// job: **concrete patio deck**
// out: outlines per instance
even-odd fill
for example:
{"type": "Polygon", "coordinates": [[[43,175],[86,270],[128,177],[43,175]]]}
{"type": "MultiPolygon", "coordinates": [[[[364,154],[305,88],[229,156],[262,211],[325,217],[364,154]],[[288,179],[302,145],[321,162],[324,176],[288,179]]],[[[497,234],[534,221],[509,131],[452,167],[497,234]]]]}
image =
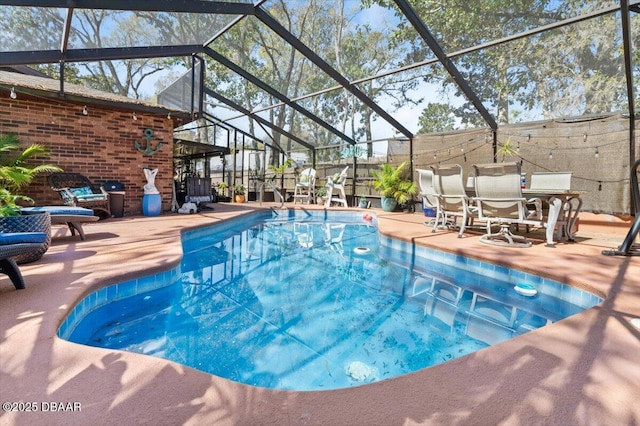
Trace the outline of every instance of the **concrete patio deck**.
{"type": "Polygon", "coordinates": [[[316,392],[285,392],[241,385],[164,360],[131,353],[88,347],[61,340],[56,335],[58,326],[75,303],[97,288],[177,266],[181,257],[180,230],[219,222],[260,206],[249,204],[217,204],[214,211],[191,215],[164,214],[158,217],[125,217],[85,225],[86,241],[70,236],[66,227],[54,226],[52,245],[41,260],[21,267],[28,288],[16,292],[6,276],[0,275],[0,402],[21,402],[30,404],[12,407],[36,411],[0,411],[0,425],[101,425],[105,424],[202,425],[404,425],[426,424],[447,425],[640,425],[640,331],[629,323],[640,315],[640,257],[606,257],[599,252],[620,244],[629,227],[613,219],[603,227],[600,217],[583,215],[576,243],[560,242],[556,248],[547,248],[540,239],[529,249],[509,249],[481,244],[477,234],[469,233],[459,240],[454,232],[433,232],[422,224],[424,216],[418,214],[386,213],[375,209],[383,233],[420,244],[536,273],[597,293],[606,299],[602,304],[580,314],[462,358],[398,378],[350,389],[316,392]]]}

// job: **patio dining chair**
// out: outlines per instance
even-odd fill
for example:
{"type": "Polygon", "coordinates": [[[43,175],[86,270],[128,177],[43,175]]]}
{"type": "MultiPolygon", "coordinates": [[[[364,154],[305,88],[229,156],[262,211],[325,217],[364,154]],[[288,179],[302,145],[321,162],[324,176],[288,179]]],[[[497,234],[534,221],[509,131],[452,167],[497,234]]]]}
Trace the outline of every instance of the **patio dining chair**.
{"type": "Polygon", "coordinates": [[[418,182],[420,190],[420,195],[422,198],[422,204],[426,215],[426,210],[433,210],[435,213],[435,217],[424,223],[428,226],[437,226],[440,224],[444,225],[445,223],[444,218],[438,208],[438,196],[434,186],[433,179],[434,174],[432,170],[420,169],[416,169],[416,173],[418,174],[418,182]]]}
{"type": "MultiPolygon", "coordinates": [[[[437,206],[437,217],[441,217],[444,224],[452,223],[452,226],[456,226],[457,218],[461,217],[460,231],[459,229],[458,238],[462,238],[466,226],[473,225],[476,209],[472,204],[470,197],[467,194],[464,185],[462,167],[458,164],[452,164],[448,165],[442,165],[430,166],[433,173],[433,181],[436,194],[437,206]]],[[[438,221],[436,221],[433,226],[432,232],[436,232],[438,221]]]]}
{"type": "Polygon", "coordinates": [[[486,221],[487,233],[481,237],[480,241],[484,243],[498,245],[514,247],[530,247],[532,243],[522,236],[512,234],[510,227],[513,224],[531,225],[540,227],[544,226],[540,199],[533,198],[528,200],[522,195],[520,167],[519,163],[493,163],[481,165],[472,165],[475,172],[476,202],[478,218],[486,221]],[[491,228],[493,224],[500,225],[500,230],[496,233],[492,233],[491,228]],[[534,210],[527,210],[527,204],[535,206],[534,210]]]}

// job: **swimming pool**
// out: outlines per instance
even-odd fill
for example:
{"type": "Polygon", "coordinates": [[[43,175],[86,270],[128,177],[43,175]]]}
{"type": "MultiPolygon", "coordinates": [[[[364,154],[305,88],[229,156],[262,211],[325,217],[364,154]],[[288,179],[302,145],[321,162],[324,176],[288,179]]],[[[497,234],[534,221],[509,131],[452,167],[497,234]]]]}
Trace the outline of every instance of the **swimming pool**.
{"type": "Polygon", "coordinates": [[[60,337],[79,343],[158,356],[238,382],[271,388],[303,390],[331,389],[355,386],[401,375],[462,356],[574,314],[602,302],[598,297],[577,289],[525,273],[398,241],[378,234],[375,218],[366,221],[361,213],[292,210],[257,213],[183,234],[184,259],[178,269],[100,289],[83,299],[66,318],[59,330],[60,337]],[[529,297],[515,290],[519,284],[529,284],[538,294],[529,297]]]}

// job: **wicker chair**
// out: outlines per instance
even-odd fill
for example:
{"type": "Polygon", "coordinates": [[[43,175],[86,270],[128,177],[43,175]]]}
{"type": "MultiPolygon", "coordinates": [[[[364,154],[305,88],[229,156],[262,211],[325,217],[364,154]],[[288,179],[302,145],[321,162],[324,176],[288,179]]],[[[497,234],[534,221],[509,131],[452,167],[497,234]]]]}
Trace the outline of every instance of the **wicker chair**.
{"type": "Polygon", "coordinates": [[[45,241],[33,250],[25,250],[18,254],[11,255],[12,259],[19,264],[27,263],[39,260],[49,248],[51,240],[51,217],[49,213],[41,212],[38,214],[0,217],[0,244],[7,241],[7,236],[13,234],[22,234],[41,233],[45,234],[45,241]]]}
{"type": "Polygon", "coordinates": [[[20,271],[15,258],[21,256],[28,255],[31,253],[40,251],[46,243],[47,238],[47,234],[42,232],[29,232],[25,233],[0,233],[0,272],[9,276],[16,289],[25,289],[24,279],[20,271]]]}
{"type": "Polygon", "coordinates": [[[87,177],[77,173],[54,173],[47,177],[50,187],[59,193],[65,205],[81,207],[92,209],[100,216],[104,218],[111,217],[109,195],[102,185],[93,184],[87,177]]]}

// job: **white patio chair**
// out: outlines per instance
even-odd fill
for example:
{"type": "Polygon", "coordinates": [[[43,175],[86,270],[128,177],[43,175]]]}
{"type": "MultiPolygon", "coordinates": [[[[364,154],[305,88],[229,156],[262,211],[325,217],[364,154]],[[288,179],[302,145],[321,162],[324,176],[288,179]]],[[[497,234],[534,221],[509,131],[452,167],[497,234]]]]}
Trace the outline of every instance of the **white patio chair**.
{"type": "MultiPolygon", "coordinates": [[[[476,210],[466,192],[464,186],[462,167],[458,164],[452,165],[444,165],[432,166],[434,186],[437,196],[438,209],[444,223],[448,224],[451,218],[454,227],[457,221],[457,217],[462,217],[458,238],[462,237],[466,226],[472,226],[476,210]]],[[[433,227],[432,233],[436,231],[438,223],[437,220],[433,227]]]]}
{"type": "Polygon", "coordinates": [[[315,192],[316,174],[316,170],[312,168],[307,168],[301,172],[298,176],[294,189],[294,204],[296,204],[299,199],[304,200],[306,199],[306,203],[310,205],[311,200],[315,200],[315,192]]]}
{"type": "Polygon", "coordinates": [[[515,247],[528,247],[532,244],[525,237],[512,234],[510,228],[511,224],[531,225],[541,227],[545,225],[542,220],[541,201],[535,198],[527,200],[522,194],[520,167],[519,163],[494,163],[482,165],[472,165],[475,173],[476,196],[475,201],[478,209],[477,213],[479,219],[487,221],[487,233],[481,237],[480,241],[484,243],[515,247]],[[500,225],[500,231],[492,234],[491,227],[494,223],[500,225]],[[528,202],[536,207],[532,212],[527,209],[528,202]]]}
{"type": "Polygon", "coordinates": [[[418,182],[420,190],[420,195],[422,198],[423,209],[431,209],[436,212],[435,217],[429,221],[425,222],[425,225],[430,226],[445,225],[444,217],[438,207],[438,197],[433,182],[433,170],[420,169],[416,169],[416,173],[418,174],[418,182]]]}
{"type": "Polygon", "coordinates": [[[348,176],[348,172],[349,166],[346,166],[341,172],[341,173],[327,178],[327,194],[325,203],[325,207],[329,207],[332,202],[336,202],[344,206],[344,207],[348,207],[344,186],[346,182],[348,176]],[[334,191],[338,191],[338,196],[334,196],[334,191]]]}

